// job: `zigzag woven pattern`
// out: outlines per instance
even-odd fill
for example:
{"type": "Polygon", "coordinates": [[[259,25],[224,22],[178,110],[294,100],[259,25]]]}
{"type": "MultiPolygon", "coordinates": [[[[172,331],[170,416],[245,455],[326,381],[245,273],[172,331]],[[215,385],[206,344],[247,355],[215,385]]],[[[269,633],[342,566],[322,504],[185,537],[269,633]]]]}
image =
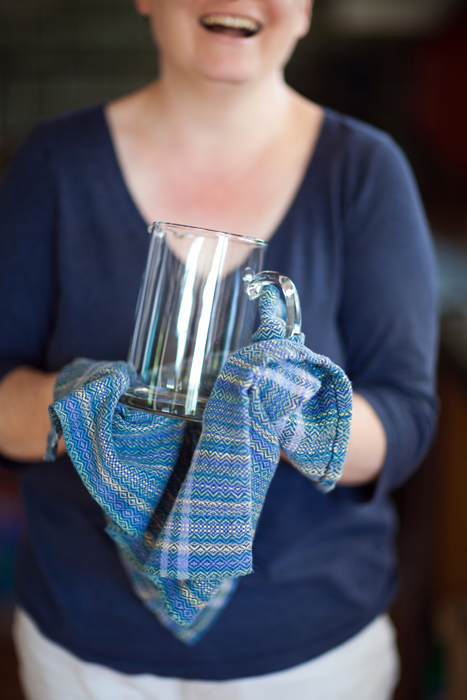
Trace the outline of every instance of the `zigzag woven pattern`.
{"type": "Polygon", "coordinates": [[[130,377],[127,365],[123,362],[107,363],[79,359],[66,367],[59,375],[54,390],[55,401],[49,409],[53,429],[50,435],[45,460],[54,459],[59,436],[63,433],[68,453],[89,492],[114,522],[130,535],[135,537],[143,535],[177,461],[185,428],[182,420],[133,411],[119,403],[119,398],[130,385],[130,377]]]}
{"type": "Polygon", "coordinates": [[[327,358],[314,354],[303,345],[303,337],[285,341],[285,323],[273,315],[277,293],[273,287],[265,287],[260,298],[261,324],[250,345],[233,354],[225,364],[207,403],[200,440],[193,425],[176,419],[134,411],[119,404],[118,399],[131,382],[125,363],[95,363],[80,359],[63,370],[56,385],[56,400],[49,410],[54,428],[47,455],[50,460],[62,429],[69,454],[91,495],[97,500],[109,517],[108,532],[117,544],[135,591],[164,625],[180,639],[191,644],[203,634],[230,599],[238,577],[252,572],[252,542],[266,493],[283,449],[293,464],[324,491],[331,489],[340,475],[348,443],[352,405],[351,385],[344,373],[327,358]]]}

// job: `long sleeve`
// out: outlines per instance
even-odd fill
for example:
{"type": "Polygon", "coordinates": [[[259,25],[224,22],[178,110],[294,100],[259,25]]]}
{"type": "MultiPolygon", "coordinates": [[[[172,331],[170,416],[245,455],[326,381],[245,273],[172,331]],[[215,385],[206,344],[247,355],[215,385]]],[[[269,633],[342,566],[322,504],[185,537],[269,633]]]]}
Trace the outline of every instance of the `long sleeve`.
{"type": "Polygon", "coordinates": [[[52,177],[45,131],[45,127],[38,127],[24,143],[11,163],[2,181],[0,190],[0,378],[17,366],[27,364],[40,368],[43,360],[46,342],[52,323],[55,288],[53,268],[53,239],[55,208],[52,177]]]}
{"type": "Polygon", "coordinates": [[[416,467],[426,452],[433,436],[436,419],[435,375],[437,339],[437,319],[434,257],[427,225],[414,179],[404,156],[389,138],[381,137],[364,172],[350,174],[344,204],[345,266],[340,322],[347,354],[347,369],[355,391],[364,396],[374,408],[383,424],[387,438],[387,457],[375,492],[376,496],[400,485],[416,467]]]}

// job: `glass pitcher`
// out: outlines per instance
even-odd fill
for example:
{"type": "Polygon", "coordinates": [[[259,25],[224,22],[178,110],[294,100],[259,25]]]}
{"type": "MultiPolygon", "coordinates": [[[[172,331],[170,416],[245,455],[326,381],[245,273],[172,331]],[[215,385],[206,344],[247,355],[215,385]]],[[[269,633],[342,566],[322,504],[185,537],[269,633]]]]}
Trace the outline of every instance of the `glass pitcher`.
{"type": "Polygon", "coordinates": [[[279,290],[277,314],[286,321],[286,337],[300,333],[301,319],[299,299],[293,283],[286,277],[272,271],[260,272],[267,243],[250,237],[175,224],[155,222],[149,230],[152,238],[137,307],[135,326],[127,361],[136,369],[137,380],[121,398],[122,403],[135,408],[201,422],[206,404],[215,382],[228,356],[248,344],[258,324],[258,298],[264,285],[272,284],[279,290]]]}

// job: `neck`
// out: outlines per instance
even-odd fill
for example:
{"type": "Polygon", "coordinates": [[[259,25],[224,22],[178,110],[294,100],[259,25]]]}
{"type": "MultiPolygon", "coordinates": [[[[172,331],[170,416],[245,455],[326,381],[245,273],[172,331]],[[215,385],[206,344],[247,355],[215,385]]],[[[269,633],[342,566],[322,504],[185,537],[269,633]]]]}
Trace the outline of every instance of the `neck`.
{"type": "Polygon", "coordinates": [[[147,100],[145,113],[158,131],[163,131],[166,142],[191,145],[191,147],[215,148],[220,144],[242,150],[249,145],[263,143],[280,131],[289,115],[293,92],[284,82],[282,73],[275,74],[255,83],[241,84],[229,84],[212,81],[189,81],[183,76],[171,75],[166,70],[158,80],[147,89],[146,96],[147,100]]]}

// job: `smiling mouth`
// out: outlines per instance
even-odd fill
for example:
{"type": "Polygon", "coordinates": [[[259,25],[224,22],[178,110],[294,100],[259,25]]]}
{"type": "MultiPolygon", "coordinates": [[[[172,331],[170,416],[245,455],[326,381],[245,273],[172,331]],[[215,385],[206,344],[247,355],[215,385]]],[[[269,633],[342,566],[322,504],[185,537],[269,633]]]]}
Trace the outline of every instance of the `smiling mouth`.
{"type": "Polygon", "coordinates": [[[245,38],[251,37],[260,31],[261,27],[259,23],[252,19],[244,17],[225,15],[210,14],[200,18],[201,25],[210,31],[230,36],[245,38]]]}

